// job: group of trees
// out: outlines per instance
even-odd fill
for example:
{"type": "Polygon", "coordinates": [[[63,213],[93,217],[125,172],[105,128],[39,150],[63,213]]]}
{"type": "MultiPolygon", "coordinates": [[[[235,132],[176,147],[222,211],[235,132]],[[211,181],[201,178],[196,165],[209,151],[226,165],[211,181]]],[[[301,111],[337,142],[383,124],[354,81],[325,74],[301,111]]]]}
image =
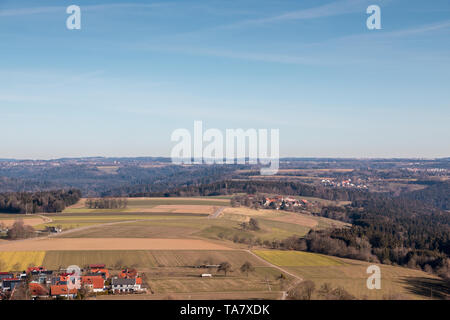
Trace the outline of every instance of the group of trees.
{"type": "Polygon", "coordinates": [[[46,191],[30,193],[23,192],[5,193],[0,193],[0,212],[7,213],[28,213],[51,212],[60,212],[65,209],[65,207],[76,203],[81,198],[81,192],[78,190],[71,190],[66,190],[46,191]]]}
{"type": "MultiPolygon", "coordinates": [[[[233,268],[231,264],[230,263],[225,261],[225,262],[220,263],[218,267],[217,268],[217,272],[223,272],[225,276],[229,273],[232,272],[233,272],[233,268]]],[[[255,269],[254,267],[250,262],[246,261],[240,268],[239,270],[243,273],[245,273],[247,276],[248,277],[250,273],[255,271],[255,269]]]]}
{"type": "Polygon", "coordinates": [[[127,206],[127,199],[125,198],[90,198],[86,200],[85,206],[90,209],[117,209],[126,208],[127,206]]]}
{"type": "Polygon", "coordinates": [[[240,225],[243,230],[256,231],[260,230],[259,222],[255,219],[253,218],[249,218],[251,219],[247,222],[242,222],[240,225]]]}
{"type": "Polygon", "coordinates": [[[314,282],[310,280],[305,280],[296,284],[288,290],[287,294],[287,298],[291,300],[309,300],[313,299],[328,300],[355,300],[356,298],[348,292],[342,287],[333,287],[330,283],[326,283],[322,284],[320,288],[316,291],[316,286],[314,282]]]}
{"type": "Polygon", "coordinates": [[[33,227],[28,225],[25,225],[23,220],[19,220],[15,221],[12,226],[8,228],[7,235],[7,239],[13,240],[29,238],[35,235],[35,231],[33,227]]]}

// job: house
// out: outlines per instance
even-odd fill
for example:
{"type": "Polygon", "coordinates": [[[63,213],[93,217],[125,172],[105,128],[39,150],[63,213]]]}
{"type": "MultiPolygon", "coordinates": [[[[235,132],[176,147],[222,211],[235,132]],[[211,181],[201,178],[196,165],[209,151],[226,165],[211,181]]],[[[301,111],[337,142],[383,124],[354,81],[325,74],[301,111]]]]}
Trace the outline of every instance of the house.
{"type": "Polygon", "coordinates": [[[52,281],[52,273],[43,273],[35,276],[34,275],[32,279],[41,284],[45,284],[53,282],[52,281]]]}
{"type": "Polygon", "coordinates": [[[20,276],[21,278],[25,278],[28,276],[26,275],[31,275],[32,279],[39,283],[44,284],[51,282],[53,271],[51,270],[47,270],[43,267],[29,267],[26,272],[25,274],[21,274],[20,276]]]}
{"type": "Polygon", "coordinates": [[[44,267],[40,266],[36,267],[28,267],[26,273],[29,274],[35,275],[38,274],[47,272],[47,271],[44,267]]]}
{"type": "Polygon", "coordinates": [[[12,273],[6,272],[0,272],[0,281],[1,283],[3,279],[14,278],[14,275],[12,273]]]}
{"type": "Polygon", "coordinates": [[[123,269],[119,275],[119,278],[128,279],[132,279],[137,277],[137,270],[135,269],[123,269]]]}
{"type": "Polygon", "coordinates": [[[102,292],[106,289],[104,285],[105,281],[103,277],[99,275],[95,275],[97,276],[82,276],[81,279],[81,284],[90,291],[95,292],[102,292]]]}
{"type": "Polygon", "coordinates": [[[278,209],[281,201],[276,197],[274,198],[270,198],[266,197],[264,201],[263,205],[267,207],[274,207],[278,209]]]}
{"type": "Polygon", "coordinates": [[[89,275],[100,275],[106,280],[110,278],[109,270],[105,268],[105,264],[91,264],[89,267],[90,271],[86,274],[89,275]]]}
{"type": "Polygon", "coordinates": [[[4,278],[2,281],[2,287],[4,291],[11,291],[18,285],[22,282],[23,282],[23,280],[18,278],[4,278]]]}
{"type": "Polygon", "coordinates": [[[62,229],[54,226],[48,226],[44,229],[48,232],[51,233],[61,233],[62,231],[62,229]]]}
{"type": "Polygon", "coordinates": [[[287,197],[283,199],[284,205],[287,207],[291,207],[289,206],[296,207],[297,207],[301,205],[299,201],[296,199],[292,197],[287,197]]]}
{"type": "Polygon", "coordinates": [[[141,291],[142,279],[140,278],[129,279],[119,278],[113,278],[111,282],[111,289],[116,293],[130,292],[141,291]]]}
{"type": "Polygon", "coordinates": [[[70,274],[66,273],[60,273],[62,274],[52,277],[51,282],[52,285],[67,285],[70,279],[70,274]]]}
{"type": "Polygon", "coordinates": [[[212,277],[212,274],[201,274],[201,277],[212,277]]]}
{"type": "Polygon", "coordinates": [[[75,298],[77,294],[77,289],[73,288],[74,289],[69,289],[67,285],[52,285],[50,288],[50,293],[52,297],[58,297],[75,298]]]}
{"type": "Polygon", "coordinates": [[[39,298],[43,298],[48,297],[49,293],[48,288],[39,283],[34,282],[30,282],[32,283],[29,283],[29,288],[30,294],[33,299],[39,298]]]}
{"type": "Polygon", "coordinates": [[[301,199],[301,203],[305,206],[306,206],[310,205],[309,201],[305,199],[301,199]]]}

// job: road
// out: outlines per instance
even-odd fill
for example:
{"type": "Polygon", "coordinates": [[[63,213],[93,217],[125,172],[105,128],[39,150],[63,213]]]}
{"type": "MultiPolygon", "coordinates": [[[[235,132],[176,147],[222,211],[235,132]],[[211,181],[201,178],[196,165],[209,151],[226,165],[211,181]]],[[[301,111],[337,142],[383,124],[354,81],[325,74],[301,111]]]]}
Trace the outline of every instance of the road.
{"type": "Polygon", "coordinates": [[[226,207],[219,207],[214,213],[209,216],[208,217],[208,218],[212,218],[213,219],[218,218],[223,211],[226,207]]]}

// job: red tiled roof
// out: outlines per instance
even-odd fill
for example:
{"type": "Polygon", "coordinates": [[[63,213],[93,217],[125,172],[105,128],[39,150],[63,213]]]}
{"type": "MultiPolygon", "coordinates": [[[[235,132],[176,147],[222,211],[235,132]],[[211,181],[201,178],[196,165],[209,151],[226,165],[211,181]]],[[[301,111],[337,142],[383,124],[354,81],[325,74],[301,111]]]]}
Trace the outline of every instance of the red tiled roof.
{"type": "Polygon", "coordinates": [[[137,275],[137,271],[134,269],[125,269],[124,271],[123,269],[119,275],[120,278],[135,278],[137,275]]]}
{"type": "Polygon", "coordinates": [[[59,295],[75,294],[77,293],[77,289],[74,288],[69,290],[67,286],[65,285],[52,285],[50,290],[52,296],[59,295]]]}
{"type": "Polygon", "coordinates": [[[7,278],[3,279],[3,281],[21,281],[21,279],[17,278],[7,278]]]}
{"type": "Polygon", "coordinates": [[[97,269],[101,269],[105,268],[106,265],[104,264],[90,264],[90,266],[88,266],[92,269],[93,268],[97,269]]]}
{"type": "Polygon", "coordinates": [[[109,273],[108,269],[100,268],[92,268],[91,271],[93,273],[104,273],[107,279],[108,277],[109,279],[109,273]]]}
{"type": "Polygon", "coordinates": [[[38,283],[29,283],[29,287],[31,295],[36,296],[43,296],[48,295],[48,289],[38,283]]]}
{"type": "Polygon", "coordinates": [[[92,284],[94,289],[102,289],[104,286],[104,280],[102,276],[83,276],[81,280],[82,284],[87,284],[91,285],[92,284]]]}
{"type": "Polygon", "coordinates": [[[28,267],[27,269],[27,273],[29,273],[35,271],[46,271],[46,269],[44,267],[40,266],[36,267],[28,267]]]}

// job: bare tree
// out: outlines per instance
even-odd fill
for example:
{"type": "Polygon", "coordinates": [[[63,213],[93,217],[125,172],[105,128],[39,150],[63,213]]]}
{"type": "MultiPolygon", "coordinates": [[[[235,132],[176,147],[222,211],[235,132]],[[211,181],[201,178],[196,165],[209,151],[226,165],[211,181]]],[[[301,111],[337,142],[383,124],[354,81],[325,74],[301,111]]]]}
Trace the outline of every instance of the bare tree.
{"type": "Polygon", "coordinates": [[[7,233],[7,237],[12,240],[18,239],[22,239],[30,237],[35,233],[34,228],[30,226],[24,224],[24,221],[21,219],[15,221],[11,228],[9,229],[7,233]]]}
{"type": "Polygon", "coordinates": [[[247,261],[241,266],[240,271],[247,274],[247,278],[249,276],[249,272],[254,272],[255,270],[255,269],[251,263],[247,261]]]}
{"type": "Polygon", "coordinates": [[[315,283],[309,280],[306,280],[299,283],[288,291],[288,298],[294,300],[311,300],[312,295],[315,290],[315,283]]]}
{"type": "Polygon", "coordinates": [[[232,267],[230,263],[226,262],[222,262],[217,269],[218,272],[224,272],[225,276],[226,276],[228,272],[232,272],[232,267]]]}

